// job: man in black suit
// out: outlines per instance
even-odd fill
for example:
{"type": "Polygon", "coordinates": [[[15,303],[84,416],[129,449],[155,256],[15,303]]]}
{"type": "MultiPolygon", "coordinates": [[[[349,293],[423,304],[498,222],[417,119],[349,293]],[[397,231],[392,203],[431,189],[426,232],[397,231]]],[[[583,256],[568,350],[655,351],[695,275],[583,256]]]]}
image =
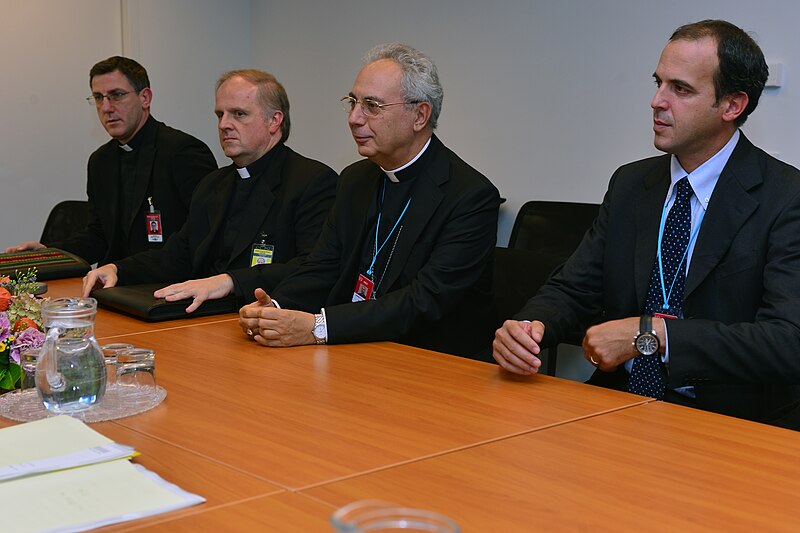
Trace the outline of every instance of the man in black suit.
{"type": "Polygon", "coordinates": [[[124,57],[115,56],[93,65],[89,76],[92,95],[86,99],[96,108],[101,123],[112,139],[93,153],[89,158],[87,190],[90,213],[87,228],[75,228],[75,234],[63,241],[42,243],[28,242],[4,250],[8,252],[54,247],[74,253],[90,263],[104,264],[146,250],[159,249],[170,235],[180,229],[186,219],[192,193],[202,177],[217,167],[215,159],[206,145],[198,139],[155,120],[150,113],[152,92],[147,72],[138,62],[124,57]],[[153,222],[158,229],[152,232],[153,222]]]}
{"type": "Polygon", "coordinates": [[[258,301],[240,310],[240,325],[259,344],[275,346],[391,340],[473,358],[487,352],[492,330],[491,259],[495,244],[499,193],[489,181],[443,145],[433,133],[440,112],[443,95],[436,68],[429,58],[407,45],[392,44],[375,47],[367,55],[349,96],[342,99],[359,153],[367,158],[346,168],[341,175],[335,203],[315,248],[300,268],[272,291],[273,301],[261,288],[256,291],[258,301]]]}
{"type": "Polygon", "coordinates": [[[739,417],[797,427],[797,387],[800,377],[800,172],[752,145],[738,129],[756,106],[769,72],[759,46],[742,29],[723,21],[703,21],[678,28],[664,49],[654,74],[657,90],[651,103],[655,146],[668,154],[624,165],[612,177],[599,216],[575,253],[524,308],[496,332],[493,356],[505,370],[530,375],[539,369],[539,348],[555,345],[567,332],[587,326],[590,320],[600,316],[600,322],[587,330],[583,344],[585,358],[598,368],[590,382],[739,417]],[[676,224],[683,211],[686,225],[676,224]]]}
{"type": "Polygon", "coordinates": [[[324,164],[301,156],[285,145],[290,133],[289,102],[284,88],[271,74],[256,70],[239,70],[226,73],[218,80],[215,105],[221,146],[233,164],[210,173],[202,181],[193,195],[188,220],[177,234],[173,235],[162,250],[141,253],[90,272],[83,283],[85,296],[95,287],[161,282],[175,283],[155,292],[155,296],[169,301],[194,298],[186,312],[193,312],[203,301],[236,293],[242,303],[252,300],[253,290],[241,290],[241,284],[255,275],[271,290],[281,279],[294,270],[311,249],[333,200],[337,177],[336,173],[324,164]]]}

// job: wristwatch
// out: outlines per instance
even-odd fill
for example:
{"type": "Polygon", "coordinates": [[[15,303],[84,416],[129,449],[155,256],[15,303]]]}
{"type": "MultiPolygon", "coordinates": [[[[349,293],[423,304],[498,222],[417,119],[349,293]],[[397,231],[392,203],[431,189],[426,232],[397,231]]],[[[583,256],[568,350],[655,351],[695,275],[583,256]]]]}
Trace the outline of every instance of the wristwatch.
{"type": "Polygon", "coordinates": [[[326,344],[326,326],[324,314],[314,314],[315,322],[312,331],[316,344],[326,344]]]}
{"type": "Polygon", "coordinates": [[[639,330],[633,341],[633,345],[639,354],[648,356],[657,353],[660,346],[660,342],[652,325],[652,315],[646,315],[641,315],[639,330]]]}

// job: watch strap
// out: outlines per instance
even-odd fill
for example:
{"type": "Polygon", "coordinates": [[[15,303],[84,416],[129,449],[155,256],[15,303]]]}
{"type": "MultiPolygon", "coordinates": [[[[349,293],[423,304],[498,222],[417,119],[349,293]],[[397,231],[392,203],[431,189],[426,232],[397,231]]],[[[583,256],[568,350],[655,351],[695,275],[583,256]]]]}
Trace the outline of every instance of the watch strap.
{"type": "Polygon", "coordinates": [[[652,320],[653,316],[649,314],[643,314],[640,318],[639,332],[637,336],[642,334],[646,332],[650,333],[655,334],[652,327],[652,320]]]}
{"type": "Polygon", "coordinates": [[[314,315],[315,320],[313,329],[312,330],[312,334],[315,340],[315,343],[319,345],[327,343],[327,326],[325,317],[325,313],[319,313],[314,315]]]}

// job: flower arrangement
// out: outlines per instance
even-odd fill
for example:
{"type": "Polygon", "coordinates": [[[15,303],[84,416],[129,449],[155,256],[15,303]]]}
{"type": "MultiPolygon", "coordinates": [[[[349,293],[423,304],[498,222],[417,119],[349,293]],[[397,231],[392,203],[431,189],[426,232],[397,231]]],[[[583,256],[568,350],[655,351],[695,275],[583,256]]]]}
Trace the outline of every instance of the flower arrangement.
{"type": "Polygon", "coordinates": [[[41,330],[41,305],[43,301],[33,295],[36,278],[36,269],[28,269],[25,273],[17,272],[14,279],[7,276],[0,278],[0,391],[14,389],[20,386],[22,374],[20,363],[20,354],[27,349],[39,349],[44,341],[44,335],[41,330]]]}

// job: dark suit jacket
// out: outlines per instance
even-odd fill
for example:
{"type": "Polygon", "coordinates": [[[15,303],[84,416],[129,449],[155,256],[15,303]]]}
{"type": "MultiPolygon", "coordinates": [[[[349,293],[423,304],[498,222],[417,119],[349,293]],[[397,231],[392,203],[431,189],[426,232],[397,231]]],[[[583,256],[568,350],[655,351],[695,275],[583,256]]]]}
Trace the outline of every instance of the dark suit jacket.
{"type": "MultiPolygon", "coordinates": [[[[777,160],[752,145],[742,134],[715,188],[699,232],[686,279],[683,308],[686,320],[668,320],[668,388],[694,385],[699,408],[767,422],[781,415],[800,399],[795,386],[800,380],[800,171],[777,160]]],[[[614,173],[595,224],[563,268],[532,298],[515,318],[541,320],[546,326],[544,346],[553,344],[571,330],[584,327],[592,317],[603,314],[603,321],[641,315],[656,253],[660,216],[670,181],[670,156],[660,156],[628,164],[614,173]]],[[[623,387],[628,373],[621,368],[610,375],[597,371],[593,381],[623,387]]]]}
{"type": "Polygon", "coordinates": [[[354,163],[342,172],[334,206],[313,251],[297,271],[278,286],[273,295],[282,307],[317,313],[325,306],[330,343],[341,343],[392,340],[458,355],[473,356],[485,351],[491,339],[493,315],[491,292],[491,259],[495,244],[499,199],[498,191],[489,181],[448,149],[434,136],[428,148],[431,152],[413,186],[410,206],[403,220],[403,228],[382,284],[388,291],[376,300],[351,303],[365,241],[373,235],[377,206],[377,191],[385,175],[378,166],[367,160],[354,163]]]}
{"type": "MultiPolygon", "coordinates": [[[[265,243],[274,246],[273,264],[229,271],[234,280],[238,297],[243,301],[253,301],[253,288],[260,282],[269,291],[299,264],[300,260],[312,249],[334,197],[337,174],[324,164],[304,157],[282,144],[277,144],[268,172],[259,178],[246,206],[241,228],[227,264],[238,258],[250,256],[252,243],[261,242],[261,234],[267,234],[265,243]]],[[[220,231],[235,181],[239,178],[234,164],[217,170],[205,177],[195,191],[188,220],[181,230],[170,238],[164,249],[142,253],[116,262],[120,284],[135,284],[160,282],[171,283],[208,276],[217,273],[213,269],[219,250],[220,231]]]]}
{"type": "Polygon", "coordinates": [[[88,167],[87,193],[90,212],[88,226],[65,241],[44,244],[66,250],[83,258],[89,263],[105,264],[141,251],[161,248],[163,243],[148,243],[145,213],[150,209],[146,198],[151,196],[156,209],[160,211],[164,241],[173,233],[180,229],[187,217],[192,193],[202,178],[217,167],[216,161],[208,147],[200,140],[157,121],[151,116],[149,122],[139,133],[150,127],[147,138],[139,148],[134,189],[138,208],[130,219],[122,220],[120,193],[120,145],[114,138],[96,150],[89,158],[88,167]]]}

